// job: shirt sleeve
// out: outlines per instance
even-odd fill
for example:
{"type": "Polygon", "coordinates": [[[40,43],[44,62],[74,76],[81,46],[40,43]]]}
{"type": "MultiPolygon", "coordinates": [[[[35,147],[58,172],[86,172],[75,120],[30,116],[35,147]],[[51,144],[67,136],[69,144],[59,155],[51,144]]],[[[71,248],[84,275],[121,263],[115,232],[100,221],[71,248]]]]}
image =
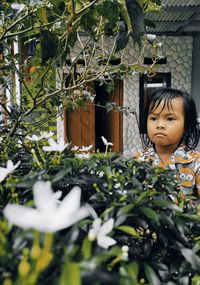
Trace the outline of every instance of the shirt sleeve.
{"type": "Polygon", "coordinates": [[[196,182],[197,193],[199,200],[200,198],[200,166],[199,166],[196,172],[195,182],[196,182]]]}

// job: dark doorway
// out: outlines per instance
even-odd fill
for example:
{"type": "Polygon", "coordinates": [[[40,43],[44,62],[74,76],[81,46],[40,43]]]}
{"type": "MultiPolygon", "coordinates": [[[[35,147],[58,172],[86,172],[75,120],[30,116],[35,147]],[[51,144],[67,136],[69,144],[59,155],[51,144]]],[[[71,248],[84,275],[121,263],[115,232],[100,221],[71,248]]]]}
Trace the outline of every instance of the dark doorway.
{"type": "Polygon", "coordinates": [[[105,149],[105,145],[104,145],[101,137],[104,136],[107,140],[108,138],[108,130],[111,126],[108,125],[108,114],[105,108],[106,104],[106,103],[110,101],[110,95],[106,89],[106,85],[104,84],[100,84],[100,82],[96,80],[95,85],[95,90],[96,94],[95,101],[95,128],[96,132],[95,139],[95,147],[96,151],[98,150],[102,153],[105,149]]]}

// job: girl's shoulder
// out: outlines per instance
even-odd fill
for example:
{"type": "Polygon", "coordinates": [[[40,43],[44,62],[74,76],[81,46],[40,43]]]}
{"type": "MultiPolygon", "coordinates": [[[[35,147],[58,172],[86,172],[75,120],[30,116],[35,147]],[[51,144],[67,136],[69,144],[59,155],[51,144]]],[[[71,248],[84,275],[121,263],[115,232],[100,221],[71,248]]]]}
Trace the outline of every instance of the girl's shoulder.
{"type": "Polygon", "coordinates": [[[137,150],[136,154],[136,158],[140,161],[147,161],[155,158],[155,151],[152,147],[148,147],[146,148],[142,148],[138,150],[137,150]]]}
{"type": "Polygon", "coordinates": [[[197,150],[192,150],[188,151],[188,154],[195,158],[196,158],[200,159],[200,152],[197,150]]]}

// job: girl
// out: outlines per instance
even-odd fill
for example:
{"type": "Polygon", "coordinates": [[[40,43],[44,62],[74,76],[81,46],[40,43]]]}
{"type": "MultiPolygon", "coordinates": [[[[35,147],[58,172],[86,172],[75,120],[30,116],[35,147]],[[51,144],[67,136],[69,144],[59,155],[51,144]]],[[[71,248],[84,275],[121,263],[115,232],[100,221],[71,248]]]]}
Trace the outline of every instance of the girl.
{"type": "Polygon", "coordinates": [[[169,88],[158,89],[149,99],[145,111],[144,121],[146,134],[143,135],[145,149],[138,151],[136,156],[139,161],[148,161],[152,163],[152,165],[161,167],[165,169],[171,169],[179,172],[182,190],[184,194],[197,194],[200,199],[200,153],[194,150],[199,141],[200,131],[195,104],[190,95],[183,91],[169,88]]]}

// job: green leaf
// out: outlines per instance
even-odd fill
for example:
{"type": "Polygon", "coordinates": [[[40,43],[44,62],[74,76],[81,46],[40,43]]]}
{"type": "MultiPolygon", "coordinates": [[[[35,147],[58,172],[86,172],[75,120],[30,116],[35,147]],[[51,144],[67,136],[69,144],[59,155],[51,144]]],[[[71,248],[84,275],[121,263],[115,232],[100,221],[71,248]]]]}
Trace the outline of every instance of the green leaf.
{"type": "Polygon", "coordinates": [[[148,217],[148,218],[154,220],[157,224],[159,221],[160,215],[153,210],[153,209],[146,207],[141,207],[140,210],[144,215],[148,217]]]}
{"type": "Polygon", "coordinates": [[[89,258],[91,256],[91,252],[92,244],[90,240],[89,241],[88,237],[86,237],[83,242],[82,249],[83,254],[85,258],[89,258]]]}
{"type": "Polygon", "coordinates": [[[113,26],[119,19],[119,10],[117,5],[117,1],[116,1],[106,0],[108,1],[104,1],[103,3],[101,12],[103,16],[107,18],[107,19],[110,23],[113,26]]]}
{"type": "Polygon", "coordinates": [[[80,269],[77,263],[67,261],[64,265],[62,269],[61,275],[60,277],[59,284],[57,285],[81,285],[82,282],[81,281],[80,269]]]}
{"type": "Polygon", "coordinates": [[[149,281],[150,285],[161,285],[160,279],[158,277],[152,267],[146,263],[145,262],[144,267],[145,273],[147,278],[149,281]]]}
{"type": "Polygon", "coordinates": [[[140,237],[136,230],[133,228],[129,226],[120,226],[116,228],[116,229],[126,233],[130,235],[135,237],[140,238],[140,237]]]}
{"type": "Polygon", "coordinates": [[[133,284],[137,284],[139,270],[139,266],[137,262],[135,261],[131,262],[130,264],[128,264],[126,268],[129,276],[130,276],[132,283],[133,284]]]}
{"type": "Polygon", "coordinates": [[[43,7],[39,7],[37,10],[38,16],[42,24],[47,24],[48,23],[47,14],[46,7],[42,6],[43,7]]]}
{"type": "Polygon", "coordinates": [[[170,201],[158,199],[155,199],[151,201],[155,206],[159,206],[159,208],[167,208],[172,209],[178,212],[182,212],[184,210],[182,209],[172,202],[170,201]]]}
{"type": "Polygon", "coordinates": [[[66,174],[69,174],[71,170],[71,167],[70,169],[69,167],[65,169],[61,169],[54,177],[53,176],[52,183],[55,183],[59,181],[65,177],[68,175],[66,174]]]}
{"type": "Polygon", "coordinates": [[[140,47],[141,36],[144,31],[144,15],[143,8],[141,4],[138,0],[125,0],[127,9],[129,16],[131,24],[131,29],[132,27],[131,34],[132,36],[134,41],[139,44],[140,47]]]}
{"type": "Polygon", "coordinates": [[[129,39],[128,34],[126,31],[123,30],[119,32],[116,37],[116,45],[115,52],[117,52],[123,49],[127,46],[128,40],[129,39]]]}
{"type": "Polygon", "coordinates": [[[135,202],[135,205],[137,205],[141,203],[146,201],[148,197],[153,195],[154,193],[155,195],[155,191],[153,190],[149,190],[141,192],[140,196],[139,196],[135,202]]]}
{"type": "Polygon", "coordinates": [[[195,221],[200,222],[200,216],[195,215],[193,214],[194,215],[190,214],[183,214],[180,216],[187,218],[187,219],[195,221]]]}
{"type": "Polygon", "coordinates": [[[68,37],[68,41],[67,41],[70,47],[73,48],[75,46],[77,39],[77,33],[78,32],[74,31],[70,33],[68,37]]]}
{"type": "Polygon", "coordinates": [[[199,256],[196,255],[194,251],[188,248],[181,247],[180,249],[181,253],[190,264],[191,265],[193,270],[195,270],[199,271],[200,267],[200,260],[199,256]]]}
{"type": "Polygon", "coordinates": [[[42,29],[40,35],[41,40],[42,58],[42,64],[44,64],[47,60],[51,58],[51,59],[55,57],[56,56],[56,52],[58,47],[58,39],[56,35],[52,32],[48,30],[46,30],[42,29]]]}

